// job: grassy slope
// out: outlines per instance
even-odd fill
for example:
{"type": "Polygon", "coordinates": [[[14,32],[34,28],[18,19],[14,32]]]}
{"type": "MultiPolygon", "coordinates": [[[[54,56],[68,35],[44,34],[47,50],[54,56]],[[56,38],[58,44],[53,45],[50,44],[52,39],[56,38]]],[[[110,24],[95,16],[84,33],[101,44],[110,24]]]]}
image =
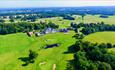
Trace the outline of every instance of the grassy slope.
{"type": "MultiPolygon", "coordinates": [[[[87,41],[89,41],[95,43],[95,42],[100,43],[110,43],[115,44],[115,32],[109,32],[105,31],[107,32],[96,32],[98,33],[91,34],[87,36],[82,40],[87,41]]],[[[110,48],[112,49],[108,49],[108,52],[114,54],[115,56],[115,48],[110,48]]]]}
{"type": "Polygon", "coordinates": [[[105,31],[107,32],[99,32],[91,34],[85,37],[84,40],[93,42],[102,43],[110,43],[115,44],[115,32],[109,32],[105,31]]]}
{"type": "Polygon", "coordinates": [[[65,60],[70,60],[74,57],[73,56],[72,54],[62,54],[67,51],[67,48],[75,42],[75,39],[71,37],[74,35],[74,32],[70,32],[69,34],[58,33],[52,34],[48,34],[44,36],[38,37],[28,37],[26,34],[22,33],[12,34],[6,35],[4,36],[0,35],[0,58],[1,56],[0,61],[0,70],[50,70],[52,69],[52,65],[55,64],[57,65],[57,70],[63,70],[67,67],[66,66],[67,61],[65,60]],[[24,67],[20,65],[24,64],[23,63],[22,61],[17,58],[22,57],[27,57],[28,51],[30,49],[32,49],[38,52],[39,54],[38,58],[37,58],[35,63],[34,64],[30,64],[27,66],[24,67]],[[44,49],[41,47],[45,46],[46,42],[47,44],[60,43],[61,43],[60,47],[56,47],[47,49],[44,49]],[[45,60],[46,64],[39,66],[40,61],[41,62],[44,62],[45,60]],[[47,42],[46,40],[47,38],[47,42]]]}

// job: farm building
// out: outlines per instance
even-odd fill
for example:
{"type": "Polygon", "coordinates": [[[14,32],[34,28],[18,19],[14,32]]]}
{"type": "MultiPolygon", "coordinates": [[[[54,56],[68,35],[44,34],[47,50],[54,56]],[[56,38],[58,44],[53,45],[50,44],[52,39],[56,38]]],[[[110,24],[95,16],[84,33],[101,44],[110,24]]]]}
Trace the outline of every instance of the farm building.
{"type": "Polygon", "coordinates": [[[65,28],[63,29],[58,30],[61,32],[68,33],[69,30],[65,28]]]}
{"type": "Polygon", "coordinates": [[[33,32],[28,32],[26,33],[30,38],[33,34],[33,32]]]}
{"type": "Polygon", "coordinates": [[[45,29],[44,29],[43,33],[47,34],[48,33],[54,33],[59,31],[51,28],[47,28],[45,29]]]}

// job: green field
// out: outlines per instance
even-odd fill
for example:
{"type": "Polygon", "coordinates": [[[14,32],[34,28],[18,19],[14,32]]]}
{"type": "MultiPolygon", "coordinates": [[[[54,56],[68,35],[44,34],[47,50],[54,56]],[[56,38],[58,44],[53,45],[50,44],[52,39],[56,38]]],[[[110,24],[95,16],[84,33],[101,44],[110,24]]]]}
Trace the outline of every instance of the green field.
{"type": "Polygon", "coordinates": [[[84,22],[87,23],[95,23],[102,22],[102,21],[106,24],[115,24],[115,19],[114,21],[115,17],[115,16],[110,16],[107,18],[102,18],[98,17],[101,15],[86,15],[84,18],[84,22]]]}
{"type": "Polygon", "coordinates": [[[104,31],[106,32],[97,32],[89,35],[84,38],[85,41],[89,41],[95,43],[110,43],[115,44],[115,32],[110,32],[104,31]]]}
{"type": "Polygon", "coordinates": [[[69,60],[73,59],[73,54],[64,54],[64,52],[67,52],[69,46],[70,46],[75,43],[76,40],[73,38],[72,37],[75,33],[72,31],[71,31],[67,34],[60,33],[48,34],[44,36],[38,37],[32,36],[34,37],[29,37],[24,33],[20,33],[5,35],[0,35],[0,58],[1,56],[0,61],[0,70],[52,70],[52,65],[55,64],[56,64],[56,70],[65,70],[67,62],[67,60],[69,60]],[[23,62],[17,58],[23,57],[23,58],[28,56],[29,51],[27,50],[31,49],[35,51],[39,54],[35,61],[35,63],[30,64],[27,66],[23,66],[21,65],[25,62],[23,62]],[[42,48],[47,44],[53,44],[55,43],[59,43],[62,44],[58,47],[50,48],[46,49],[42,48]],[[41,63],[45,63],[46,64],[41,64],[41,63]]]}

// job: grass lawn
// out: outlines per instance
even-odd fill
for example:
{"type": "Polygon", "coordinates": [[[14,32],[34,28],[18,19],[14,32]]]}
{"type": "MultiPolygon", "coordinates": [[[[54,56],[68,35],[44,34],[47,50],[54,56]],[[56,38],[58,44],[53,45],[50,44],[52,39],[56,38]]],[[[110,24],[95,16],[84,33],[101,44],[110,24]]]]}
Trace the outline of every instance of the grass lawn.
{"type": "Polygon", "coordinates": [[[97,32],[89,35],[84,38],[85,41],[95,42],[100,43],[110,43],[115,44],[115,32],[111,32],[107,31],[109,32],[106,31],[104,32],[97,32]]]}
{"type": "Polygon", "coordinates": [[[4,35],[0,35],[0,58],[1,56],[0,61],[0,70],[52,70],[52,65],[55,64],[56,64],[56,70],[65,70],[67,62],[67,60],[69,60],[73,59],[73,54],[64,54],[64,52],[67,52],[69,46],[70,46],[75,43],[76,40],[73,38],[72,37],[75,33],[72,31],[71,31],[67,34],[59,33],[49,34],[39,37],[29,37],[24,33],[20,33],[4,35]],[[23,66],[21,65],[25,62],[23,62],[17,58],[23,57],[27,57],[28,55],[28,50],[31,49],[35,51],[39,54],[35,61],[35,63],[31,64],[30,64],[27,66],[23,66]],[[42,48],[47,44],[53,44],[55,43],[59,43],[62,44],[58,47],[50,48],[46,49],[42,48]],[[39,63],[42,63],[44,62],[46,63],[42,65],[39,63]]]}

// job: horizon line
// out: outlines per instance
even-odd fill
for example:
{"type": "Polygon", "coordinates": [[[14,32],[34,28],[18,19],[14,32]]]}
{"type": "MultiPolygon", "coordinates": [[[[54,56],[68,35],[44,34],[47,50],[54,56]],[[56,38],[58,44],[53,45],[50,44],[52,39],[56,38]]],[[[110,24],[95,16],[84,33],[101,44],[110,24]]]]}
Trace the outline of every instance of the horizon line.
{"type": "Polygon", "coordinates": [[[46,7],[42,6],[44,7],[0,7],[0,9],[2,9],[7,8],[5,9],[10,8],[69,8],[82,7],[115,7],[115,5],[111,6],[110,5],[106,6],[102,6],[100,5],[98,6],[56,6],[46,7]]]}

